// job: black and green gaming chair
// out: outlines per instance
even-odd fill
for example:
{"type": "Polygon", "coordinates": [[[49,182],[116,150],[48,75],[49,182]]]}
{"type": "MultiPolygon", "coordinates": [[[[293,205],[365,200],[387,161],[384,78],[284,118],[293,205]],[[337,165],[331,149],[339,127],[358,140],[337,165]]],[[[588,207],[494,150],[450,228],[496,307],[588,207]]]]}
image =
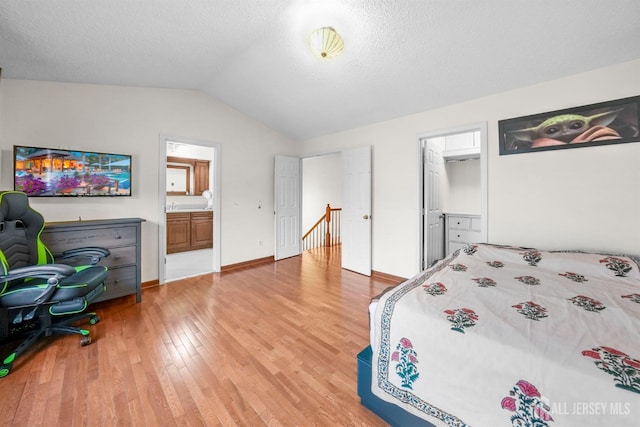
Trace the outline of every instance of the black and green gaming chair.
{"type": "Polygon", "coordinates": [[[105,292],[104,280],[107,276],[107,267],[96,265],[102,257],[110,255],[108,250],[94,247],[70,250],[57,259],[89,257],[89,265],[77,267],[54,263],[54,257],[39,238],[45,223],[42,216],[30,207],[26,194],[14,191],[2,191],[0,195],[0,341],[23,340],[16,349],[0,361],[0,377],[8,376],[16,359],[41,338],[55,334],[81,334],[81,345],[89,344],[91,340],[89,331],[71,325],[80,320],[89,319],[92,325],[100,320],[95,313],[85,312],[89,304],[105,292]]]}

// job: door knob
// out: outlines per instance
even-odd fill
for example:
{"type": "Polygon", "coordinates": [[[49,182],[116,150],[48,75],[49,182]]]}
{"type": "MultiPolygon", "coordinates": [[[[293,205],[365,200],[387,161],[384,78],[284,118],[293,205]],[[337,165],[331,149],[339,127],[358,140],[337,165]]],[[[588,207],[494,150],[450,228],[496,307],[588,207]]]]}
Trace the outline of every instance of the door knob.
{"type": "Polygon", "coordinates": [[[369,220],[369,215],[365,214],[363,217],[363,219],[367,220],[368,218],[369,220]]]}

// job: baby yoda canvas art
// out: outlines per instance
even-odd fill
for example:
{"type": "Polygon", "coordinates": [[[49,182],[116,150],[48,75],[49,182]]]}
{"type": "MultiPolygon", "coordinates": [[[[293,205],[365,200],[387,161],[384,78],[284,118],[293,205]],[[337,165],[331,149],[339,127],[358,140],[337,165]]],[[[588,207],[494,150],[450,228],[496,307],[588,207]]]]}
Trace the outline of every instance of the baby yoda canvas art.
{"type": "Polygon", "coordinates": [[[585,147],[633,142],[640,142],[640,96],[626,98],[599,103],[498,121],[500,155],[569,148],[585,147]]]}
{"type": "Polygon", "coordinates": [[[510,131],[508,134],[521,141],[530,143],[532,147],[541,146],[566,144],[591,141],[604,138],[620,138],[620,135],[614,130],[608,127],[615,119],[617,115],[623,109],[615,109],[613,110],[585,116],[577,114],[562,114],[547,119],[537,126],[524,129],[510,131]]]}

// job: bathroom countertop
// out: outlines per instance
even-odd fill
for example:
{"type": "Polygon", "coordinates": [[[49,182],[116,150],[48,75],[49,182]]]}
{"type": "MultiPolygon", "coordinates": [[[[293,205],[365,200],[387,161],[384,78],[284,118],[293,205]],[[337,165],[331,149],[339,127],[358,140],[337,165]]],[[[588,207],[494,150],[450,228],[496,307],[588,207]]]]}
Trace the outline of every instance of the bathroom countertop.
{"type": "Polygon", "coordinates": [[[195,212],[212,211],[212,209],[210,208],[198,207],[180,206],[176,206],[172,208],[168,207],[166,208],[166,212],[167,214],[174,213],[184,213],[195,212]]]}

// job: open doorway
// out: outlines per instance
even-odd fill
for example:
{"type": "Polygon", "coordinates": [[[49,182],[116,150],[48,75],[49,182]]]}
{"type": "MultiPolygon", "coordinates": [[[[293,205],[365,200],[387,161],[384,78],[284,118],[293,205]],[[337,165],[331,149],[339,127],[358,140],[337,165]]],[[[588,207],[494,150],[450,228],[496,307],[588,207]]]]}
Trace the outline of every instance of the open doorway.
{"type": "MultiPolygon", "coordinates": [[[[341,245],[341,264],[343,268],[371,276],[371,146],[342,149],[338,154],[340,159],[340,173],[342,192],[341,200],[342,210],[340,217],[341,245]]],[[[275,235],[275,259],[277,260],[290,256],[299,255],[302,251],[301,236],[302,232],[302,174],[299,166],[302,161],[299,157],[283,156],[276,156],[274,175],[275,189],[274,199],[275,235]],[[297,231],[293,230],[292,224],[296,226],[297,231]],[[295,241],[290,238],[295,235],[295,241]]]]}
{"type": "Polygon", "coordinates": [[[159,185],[160,189],[159,280],[161,284],[188,277],[220,271],[220,158],[219,145],[206,142],[173,137],[162,137],[160,143],[161,149],[159,185]]]}
{"type": "Polygon", "coordinates": [[[326,206],[328,205],[332,208],[342,208],[342,161],[340,152],[325,154],[302,158],[302,231],[303,235],[312,228],[325,213],[326,206]]]}
{"type": "Polygon", "coordinates": [[[420,170],[419,197],[421,202],[419,215],[421,232],[419,268],[423,269],[432,265],[437,261],[467,243],[487,241],[487,180],[486,123],[450,129],[424,135],[419,138],[420,162],[420,170]]]}

